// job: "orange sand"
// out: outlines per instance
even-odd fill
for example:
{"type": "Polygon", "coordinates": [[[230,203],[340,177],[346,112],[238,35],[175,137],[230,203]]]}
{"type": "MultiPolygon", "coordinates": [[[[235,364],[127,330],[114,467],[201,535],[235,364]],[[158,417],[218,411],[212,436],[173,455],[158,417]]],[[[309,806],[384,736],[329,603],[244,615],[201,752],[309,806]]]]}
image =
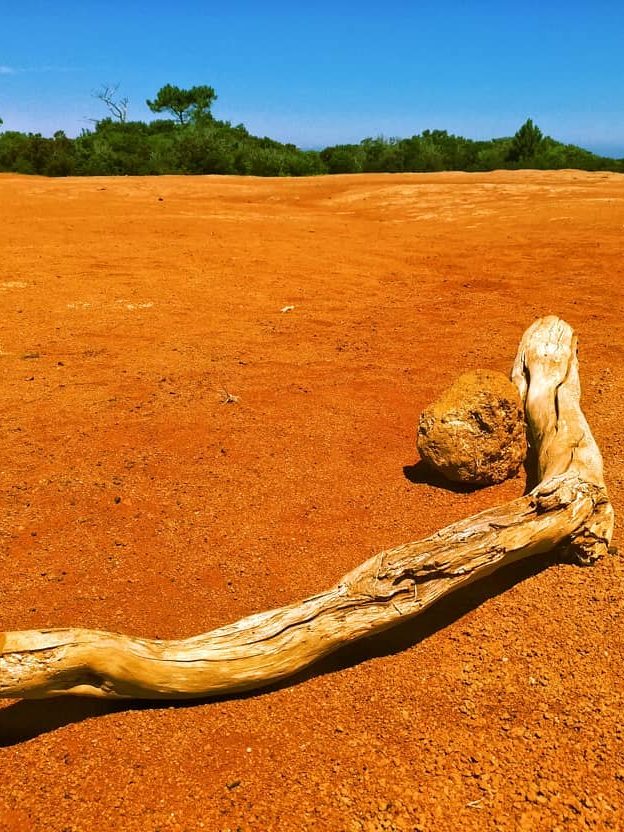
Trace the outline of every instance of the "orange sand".
{"type": "MultiPolygon", "coordinates": [[[[76,625],[163,637],[183,637],[315,593],[376,551],[429,534],[442,525],[523,493],[523,477],[473,494],[445,489],[419,466],[414,438],[419,412],[462,371],[483,366],[508,372],[521,334],[534,317],[554,312],[579,332],[584,407],[604,456],[612,501],[621,516],[624,493],[624,259],[624,176],[568,172],[347,176],[297,180],[177,177],[57,180],[0,175],[0,547],[0,630],[76,625]]],[[[145,706],[64,699],[0,706],[0,830],[13,832],[325,830],[329,832],[624,829],[623,560],[615,555],[588,569],[551,561],[520,565],[455,596],[400,630],[356,645],[279,689],[224,701],[145,706]]]]}

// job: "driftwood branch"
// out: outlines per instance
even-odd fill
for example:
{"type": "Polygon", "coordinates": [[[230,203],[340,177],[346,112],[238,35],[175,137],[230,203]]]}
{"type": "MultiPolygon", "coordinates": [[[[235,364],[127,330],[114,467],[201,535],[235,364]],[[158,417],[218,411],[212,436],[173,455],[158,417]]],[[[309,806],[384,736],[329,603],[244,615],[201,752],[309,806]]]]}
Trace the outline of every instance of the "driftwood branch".
{"type": "Polygon", "coordinates": [[[119,698],[178,698],[211,696],[265,686],[291,675],[352,640],[381,631],[422,612],[441,597],[512,562],[565,545],[585,564],[606,553],[613,529],[613,513],[604,484],[601,456],[581,409],[575,334],[565,322],[550,316],[536,321],[522,337],[512,374],[523,400],[539,468],[540,484],[527,495],[444,528],[427,539],[382,552],[355,568],[329,590],[296,604],[251,616],[233,624],[184,640],[150,640],[88,629],[63,629],[6,633],[0,636],[0,698],[36,698],[66,694],[119,698]]]}

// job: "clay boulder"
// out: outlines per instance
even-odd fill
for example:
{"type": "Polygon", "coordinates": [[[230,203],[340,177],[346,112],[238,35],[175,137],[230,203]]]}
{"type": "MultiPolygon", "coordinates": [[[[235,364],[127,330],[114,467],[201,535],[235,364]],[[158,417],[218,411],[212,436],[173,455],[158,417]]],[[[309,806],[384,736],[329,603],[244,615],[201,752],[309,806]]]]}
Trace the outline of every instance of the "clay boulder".
{"type": "Polygon", "coordinates": [[[504,374],[494,371],[481,369],[463,374],[432,404],[423,411],[419,421],[417,444],[421,456],[429,465],[451,481],[477,485],[487,485],[501,482],[517,473],[526,456],[527,448],[523,407],[516,387],[504,374]]]}

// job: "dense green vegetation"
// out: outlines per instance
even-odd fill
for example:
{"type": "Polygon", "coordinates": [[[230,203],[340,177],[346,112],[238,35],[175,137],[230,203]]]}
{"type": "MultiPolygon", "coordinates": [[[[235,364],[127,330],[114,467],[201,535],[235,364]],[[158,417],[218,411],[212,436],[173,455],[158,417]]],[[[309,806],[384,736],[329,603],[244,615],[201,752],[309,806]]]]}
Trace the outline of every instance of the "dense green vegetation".
{"type": "Polygon", "coordinates": [[[168,84],[160,89],[155,98],[146,102],[153,112],[171,114],[173,119],[158,119],[148,123],[126,120],[127,100],[115,98],[117,87],[106,87],[94,96],[106,105],[111,115],[96,122],[93,129],[84,131],[77,138],[68,138],[62,130],[50,138],[8,130],[0,133],[0,171],[56,176],[83,175],[212,174],[235,174],[265,176],[298,176],[331,173],[438,171],[448,170],[481,171],[516,168],[607,170],[624,172],[624,161],[601,157],[576,146],[563,144],[547,136],[529,119],[513,137],[476,141],[439,130],[429,130],[405,139],[367,138],[358,144],[335,145],[320,151],[303,151],[293,145],[251,135],[243,125],[215,119],[210,112],[217,95],[211,86],[199,86],[186,90],[168,84]]]}

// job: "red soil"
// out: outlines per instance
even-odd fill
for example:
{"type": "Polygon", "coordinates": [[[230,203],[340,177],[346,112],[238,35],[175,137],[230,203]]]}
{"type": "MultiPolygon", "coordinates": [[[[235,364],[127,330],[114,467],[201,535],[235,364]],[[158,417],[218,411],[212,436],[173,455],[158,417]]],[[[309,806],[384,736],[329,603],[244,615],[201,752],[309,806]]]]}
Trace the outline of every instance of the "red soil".
{"type": "MultiPolygon", "coordinates": [[[[508,173],[341,177],[278,181],[228,178],[68,179],[0,177],[0,472],[1,630],[76,625],[161,637],[184,637],[314,593],[378,550],[427,535],[442,525],[523,493],[524,478],[469,494],[440,488],[416,464],[415,435],[418,413],[460,372],[480,366],[509,371],[520,335],[536,316],[555,312],[580,333],[584,408],[605,458],[608,485],[617,513],[624,497],[623,290],[624,177],[613,174],[512,172],[508,173]]],[[[356,645],[279,689],[224,701],[169,706],[118,705],[73,699],[4,703],[0,709],[0,829],[12,832],[222,830],[532,830],[624,828],[623,560],[613,555],[589,570],[551,560],[516,567],[462,592],[398,631],[356,645]]]]}

